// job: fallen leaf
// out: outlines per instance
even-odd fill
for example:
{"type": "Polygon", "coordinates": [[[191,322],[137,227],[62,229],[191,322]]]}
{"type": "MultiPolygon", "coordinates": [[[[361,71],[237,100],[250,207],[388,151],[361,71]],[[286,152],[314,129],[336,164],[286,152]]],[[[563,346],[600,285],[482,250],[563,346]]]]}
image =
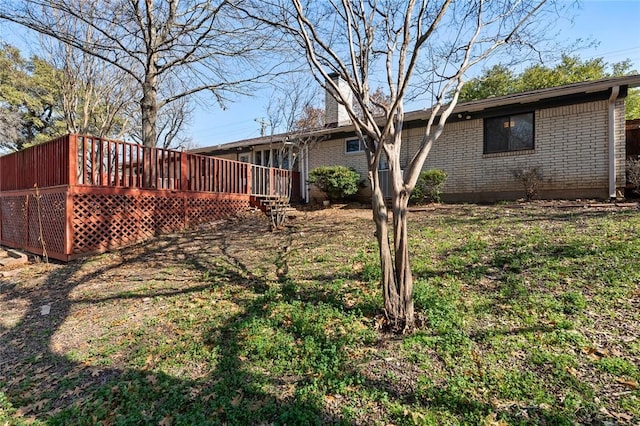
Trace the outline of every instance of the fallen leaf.
{"type": "Polygon", "coordinates": [[[571,367],[566,367],[566,371],[574,377],[578,377],[578,372],[575,368],[571,367]]]}
{"type": "Polygon", "coordinates": [[[234,407],[238,407],[241,402],[243,398],[243,397],[242,393],[238,393],[231,401],[231,405],[234,407]]]}
{"type": "Polygon", "coordinates": [[[146,359],[145,362],[145,367],[148,367],[152,365],[153,363],[153,355],[149,354],[146,359]]]}
{"type": "Polygon", "coordinates": [[[18,408],[15,413],[20,417],[24,417],[25,416],[29,413],[33,411],[34,411],[34,404],[31,404],[26,406],[18,408]]]}
{"type": "Polygon", "coordinates": [[[614,356],[618,357],[622,357],[624,354],[619,350],[615,348],[614,347],[611,351],[611,354],[614,356]]]}
{"type": "Polygon", "coordinates": [[[149,384],[155,385],[158,381],[158,379],[156,375],[150,375],[149,377],[148,375],[146,379],[149,384]]]}
{"type": "Polygon", "coordinates": [[[167,415],[157,424],[160,426],[169,426],[172,424],[173,418],[172,416],[168,415],[167,415]]]}
{"type": "Polygon", "coordinates": [[[631,389],[637,389],[640,387],[638,382],[633,380],[627,379],[622,378],[618,377],[615,381],[626,386],[630,388],[631,389]]]}
{"type": "Polygon", "coordinates": [[[627,422],[633,420],[633,416],[630,415],[625,413],[619,413],[613,412],[615,413],[611,413],[619,420],[621,420],[627,422]]]}
{"type": "Polygon", "coordinates": [[[491,413],[485,417],[483,422],[484,426],[508,426],[508,423],[501,419],[499,420],[496,419],[497,415],[496,413],[491,413]]]}
{"type": "Polygon", "coordinates": [[[207,402],[213,399],[215,399],[217,398],[217,394],[215,392],[207,395],[202,398],[203,401],[207,402]]]}
{"type": "Polygon", "coordinates": [[[602,358],[609,356],[609,351],[605,349],[602,349],[590,347],[582,348],[582,352],[588,355],[591,360],[596,361],[600,360],[602,358]]]}

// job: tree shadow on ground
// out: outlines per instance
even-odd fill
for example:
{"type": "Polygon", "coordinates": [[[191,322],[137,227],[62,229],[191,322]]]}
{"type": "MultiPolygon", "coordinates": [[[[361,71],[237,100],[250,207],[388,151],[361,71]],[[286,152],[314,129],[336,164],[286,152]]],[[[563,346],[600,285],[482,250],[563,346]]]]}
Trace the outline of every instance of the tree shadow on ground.
{"type": "MultiPolygon", "coordinates": [[[[3,413],[11,413],[17,423],[34,420],[55,424],[222,424],[245,424],[260,419],[285,423],[322,423],[332,419],[317,403],[270,392],[271,380],[260,373],[247,368],[239,352],[238,324],[256,319],[265,313],[260,307],[263,293],[270,284],[249,269],[230,252],[243,246],[228,247],[228,234],[235,232],[262,232],[261,228],[236,222],[203,231],[190,231],[180,235],[166,236],[119,252],[71,262],[65,265],[42,265],[40,277],[18,274],[0,281],[0,301],[11,308],[11,318],[5,317],[0,324],[0,383],[5,402],[0,399],[0,420],[3,413]],[[123,362],[95,362],[90,355],[80,357],[72,345],[91,346],[92,341],[59,342],[61,335],[75,332],[71,326],[78,317],[84,322],[93,320],[82,313],[86,309],[100,314],[98,307],[107,305],[119,311],[112,315],[114,322],[121,321],[123,316],[145,315],[142,311],[153,301],[198,294],[216,287],[216,283],[223,278],[227,281],[250,287],[258,296],[252,301],[232,297],[231,301],[240,305],[239,313],[229,315],[221,326],[201,337],[215,358],[215,367],[196,377],[167,374],[147,365],[136,367],[123,362]],[[118,278],[124,281],[129,278],[142,285],[133,288],[118,288],[118,278]],[[171,276],[172,268],[189,270],[182,278],[171,276]],[[45,304],[51,308],[45,316],[42,309],[45,304]],[[144,276],[126,277],[132,271],[144,276]],[[158,274],[160,268],[168,273],[158,274]]],[[[104,321],[94,319],[98,324],[93,327],[94,342],[104,334],[104,321]]],[[[129,336],[133,345],[143,349],[139,339],[129,336]]]]}
{"type": "MultiPolygon", "coordinates": [[[[419,384],[425,372],[417,365],[406,360],[383,359],[377,364],[355,364],[344,350],[355,333],[330,331],[313,322],[332,324],[339,317],[359,310],[373,315],[371,304],[350,305],[331,274],[313,274],[322,290],[307,288],[284,269],[282,248],[291,245],[289,233],[267,234],[266,222],[251,218],[168,236],[112,254],[93,257],[60,266],[43,267],[41,277],[20,275],[21,282],[5,279],[0,282],[0,303],[21,314],[0,323],[0,388],[21,419],[30,417],[53,424],[242,424],[263,422],[281,424],[365,424],[377,417],[399,423],[410,423],[413,419],[397,407],[433,408],[458,419],[483,419],[491,413],[526,424],[560,419],[544,411],[527,422],[509,408],[500,409],[472,395],[457,393],[454,383],[419,384]],[[202,310],[204,315],[217,314],[216,319],[189,318],[188,312],[166,325],[166,337],[153,332],[154,315],[169,307],[179,297],[186,308],[203,298],[207,304],[220,301],[220,312],[202,310]],[[378,408],[360,408],[355,400],[345,409],[331,405],[337,394],[369,395],[378,408]],[[182,326],[190,327],[190,320],[197,329],[192,346],[184,345],[179,353],[171,352],[171,339],[177,348],[182,326]],[[103,335],[121,346],[103,355],[91,353],[92,345],[102,345],[103,335]],[[116,334],[120,321],[140,324],[131,332],[116,334]],[[398,413],[379,407],[392,399],[398,413]],[[51,314],[41,316],[41,305],[50,304],[51,314]],[[84,329],[91,331],[89,337],[73,336],[84,329]],[[289,306],[300,310],[297,318],[290,315],[289,306]],[[160,343],[167,346],[166,352],[155,351],[160,343]],[[122,349],[132,358],[123,360],[122,349]]],[[[371,351],[393,337],[378,334],[358,346],[371,351]]],[[[332,227],[318,224],[312,232],[327,233],[332,227]]],[[[481,340],[491,336],[491,331],[471,337],[481,340]]],[[[339,241],[341,235],[334,233],[327,237],[339,241]]],[[[344,277],[347,281],[356,278],[356,274],[344,277]]],[[[524,328],[513,333],[530,332],[524,328]]]]}

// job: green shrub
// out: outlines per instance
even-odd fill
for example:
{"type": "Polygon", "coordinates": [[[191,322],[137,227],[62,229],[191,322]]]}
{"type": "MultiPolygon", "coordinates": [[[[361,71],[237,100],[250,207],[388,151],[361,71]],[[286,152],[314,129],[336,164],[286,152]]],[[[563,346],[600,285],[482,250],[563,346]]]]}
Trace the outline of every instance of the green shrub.
{"type": "Polygon", "coordinates": [[[414,203],[419,203],[424,201],[433,202],[440,202],[441,198],[442,188],[448,176],[445,171],[438,169],[429,169],[431,170],[421,172],[410,199],[414,203]]]}
{"type": "Polygon", "coordinates": [[[356,194],[359,188],[360,176],[355,170],[344,166],[324,166],[313,169],[309,174],[308,182],[315,185],[327,194],[331,201],[343,200],[352,195],[356,194]]]}

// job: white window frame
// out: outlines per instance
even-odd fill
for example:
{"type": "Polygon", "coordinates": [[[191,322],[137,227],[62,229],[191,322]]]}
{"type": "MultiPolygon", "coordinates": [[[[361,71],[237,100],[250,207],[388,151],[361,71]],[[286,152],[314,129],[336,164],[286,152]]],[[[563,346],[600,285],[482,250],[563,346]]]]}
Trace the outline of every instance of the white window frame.
{"type": "Polygon", "coordinates": [[[361,153],[365,151],[365,147],[363,142],[358,138],[347,138],[349,139],[345,139],[345,143],[344,147],[345,151],[345,154],[354,154],[361,153]],[[359,149],[356,151],[350,151],[347,149],[349,142],[353,142],[351,141],[358,141],[359,143],[359,149]]]}

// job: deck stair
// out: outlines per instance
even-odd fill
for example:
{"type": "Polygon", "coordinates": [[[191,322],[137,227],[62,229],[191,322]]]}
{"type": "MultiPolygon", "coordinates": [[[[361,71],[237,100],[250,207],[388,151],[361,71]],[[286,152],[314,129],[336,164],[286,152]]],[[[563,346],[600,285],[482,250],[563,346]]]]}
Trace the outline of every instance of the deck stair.
{"type": "Polygon", "coordinates": [[[278,211],[287,211],[291,208],[289,198],[285,197],[275,196],[257,196],[252,204],[257,207],[262,211],[269,217],[270,217],[278,211]]]}

